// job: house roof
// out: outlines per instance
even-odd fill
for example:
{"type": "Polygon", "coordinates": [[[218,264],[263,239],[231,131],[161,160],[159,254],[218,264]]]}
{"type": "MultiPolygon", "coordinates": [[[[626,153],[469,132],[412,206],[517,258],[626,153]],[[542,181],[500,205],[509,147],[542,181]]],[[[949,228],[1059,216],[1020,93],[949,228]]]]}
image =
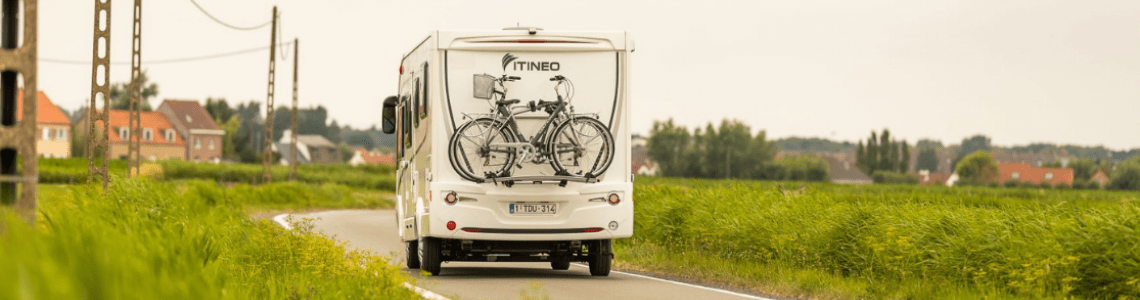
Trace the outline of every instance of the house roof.
{"type": "Polygon", "coordinates": [[[311,147],[338,147],[330,141],[324,137],[320,135],[297,135],[297,141],[311,147]]]}
{"type": "Polygon", "coordinates": [[[1047,182],[1051,185],[1063,184],[1070,185],[1072,184],[1074,176],[1073,170],[1066,168],[1044,168],[1034,167],[1026,163],[998,163],[999,183],[1007,182],[1011,180],[1036,184],[1043,182],[1047,182]],[[1018,174],[1017,178],[1013,178],[1014,173],[1018,174]],[[1050,174],[1052,179],[1045,179],[1050,174]]]}
{"type": "MultiPolygon", "coordinates": [[[[153,130],[153,140],[149,142],[143,141],[142,143],[185,145],[185,141],[177,134],[173,134],[173,141],[168,141],[163,131],[167,129],[174,130],[173,126],[165,116],[157,112],[152,111],[150,112],[140,112],[140,124],[144,131],[149,128],[153,130]]],[[[110,142],[126,142],[128,137],[119,135],[119,128],[124,127],[129,127],[129,111],[123,110],[110,110],[109,115],[111,133],[109,135],[110,142]]],[[[102,128],[101,122],[96,122],[96,128],[102,128]]]]}
{"type": "Polygon", "coordinates": [[[946,183],[952,175],[952,173],[930,173],[926,174],[919,174],[918,178],[919,180],[919,184],[926,185],[945,185],[946,183]]]}
{"type": "MultiPolygon", "coordinates": [[[[71,121],[67,115],[62,112],[50,99],[43,91],[38,91],[37,95],[36,122],[42,124],[49,124],[70,125],[71,121]]],[[[24,98],[23,90],[20,88],[17,98],[17,120],[22,120],[23,114],[18,112],[23,112],[23,101],[20,101],[24,98]]]]}
{"type": "Polygon", "coordinates": [[[393,155],[385,154],[377,152],[372,152],[361,150],[357,150],[356,154],[360,156],[365,163],[375,165],[382,164],[395,165],[395,156],[393,155]]]}
{"type": "Polygon", "coordinates": [[[831,182],[838,183],[872,183],[872,179],[852,163],[834,156],[824,155],[820,156],[829,164],[829,174],[831,182]]]}
{"type": "Polygon", "coordinates": [[[172,121],[182,124],[189,129],[196,129],[217,130],[221,129],[214,120],[212,116],[196,101],[190,100],[173,100],[167,99],[161,105],[169,106],[174,115],[172,121]]]}

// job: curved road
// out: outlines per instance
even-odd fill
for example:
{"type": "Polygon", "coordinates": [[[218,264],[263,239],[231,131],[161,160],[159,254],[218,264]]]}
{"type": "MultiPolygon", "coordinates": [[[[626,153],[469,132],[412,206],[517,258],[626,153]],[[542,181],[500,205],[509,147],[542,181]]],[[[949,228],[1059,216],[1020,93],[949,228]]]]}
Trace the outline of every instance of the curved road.
{"type": "MultiPolygon", "coordinates": [[[[548,263],[506,263],[452,262],[444,264],[440,276],[421,276],[419,272],[409,272],[410,276],[417,278],[417,285],[438,294],[454,299],[520,299],[525,295],[541,299],[545,294],[551,299],[704,299],[710,300],[727,299],[767,299],[759,297],[621,272],[613,272],[607,277],[592,277],[586,265],[574,264],[569,270],[561,271],[552,270],[548,263]]],[[[404,265],[404,246],[396,233],[395,212],[391,210],[337,210],[293,215],[294,218],[314,218],[315,230],[344,241],[352,248],[372,250],[376,253],[393,257],[393,263],[404,265]]]]}

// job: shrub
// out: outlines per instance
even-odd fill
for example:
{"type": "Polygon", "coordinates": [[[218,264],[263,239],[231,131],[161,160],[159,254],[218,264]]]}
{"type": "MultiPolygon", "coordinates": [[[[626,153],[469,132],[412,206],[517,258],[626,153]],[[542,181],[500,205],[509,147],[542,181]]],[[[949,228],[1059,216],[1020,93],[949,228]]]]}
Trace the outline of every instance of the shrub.
{"type": "Polygon", "coordinates": [[[918,184],[918,178],[912,175],[903,173],[884,171],[875,171],[872,178],[875,183],[894,184],[918,184]]]}

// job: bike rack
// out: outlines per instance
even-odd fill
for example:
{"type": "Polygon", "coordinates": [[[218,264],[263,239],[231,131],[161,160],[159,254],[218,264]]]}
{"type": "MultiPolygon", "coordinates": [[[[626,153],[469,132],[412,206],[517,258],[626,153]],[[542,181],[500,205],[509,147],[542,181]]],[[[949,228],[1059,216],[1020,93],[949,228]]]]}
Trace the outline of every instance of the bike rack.
{"type": "Polygon", "coordinates": [[[532,182],[536,183],[547,182],[559,182],[559,185],[564,187],[567,182],[573,182],[594,183],[598,182],[599,179],[595,177],[591,178],[570,176],[513,176],[509,177],[505,177],[489,178],[488,180],[497,184],[502,183],[509,187],[516,182],[532,182]]]}

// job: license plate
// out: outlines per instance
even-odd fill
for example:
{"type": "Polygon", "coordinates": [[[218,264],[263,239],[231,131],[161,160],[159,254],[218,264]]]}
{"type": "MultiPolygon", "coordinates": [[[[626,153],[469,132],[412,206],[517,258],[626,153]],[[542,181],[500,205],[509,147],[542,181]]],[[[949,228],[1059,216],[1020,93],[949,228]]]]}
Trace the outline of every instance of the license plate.
{"type": "Polygon", "coordinates": [[[517,215],[552,215],[556,213],[559,205],[552,203],[510,203],[509,208],[510,214],[517,215]]]}

